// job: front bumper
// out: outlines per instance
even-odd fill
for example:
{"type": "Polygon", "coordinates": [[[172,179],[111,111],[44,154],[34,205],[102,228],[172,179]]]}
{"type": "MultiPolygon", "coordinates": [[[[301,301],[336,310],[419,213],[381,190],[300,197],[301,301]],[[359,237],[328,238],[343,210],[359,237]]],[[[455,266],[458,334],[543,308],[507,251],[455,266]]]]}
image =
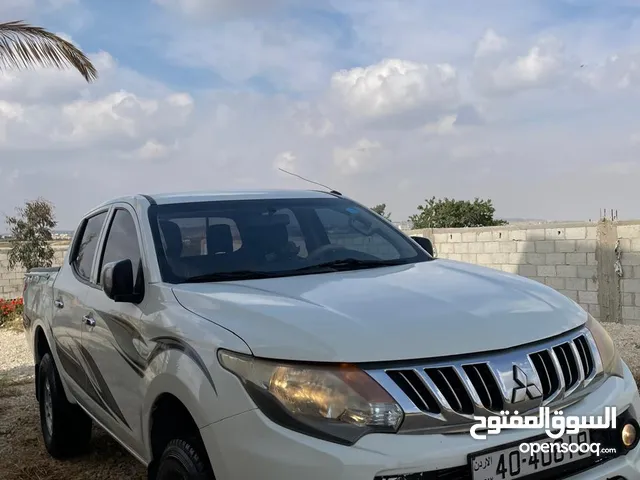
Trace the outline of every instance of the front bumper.
{"type": "MultiPolygon", "coordinates": [[[[468,454],[509,443],[527,440],[545,432],[538,430],[506,430],[497,435],[490,435],[484,440],[475,440],[468,434],[441,434],[407,435],[373,434],[365,436],[353,446],[342,446],[294,432],[274,423],[257,410],[252,410],[202,428],[201,433],[218,480],[245,480],[249,478],[259,478],[265,480],[373,480],[379,477],[388,477],[399,480],[458,479],[472,479],[466,468],[468,454]],[[448,469],[452,473],[442,476],[448,469]],[[436,475],[435,470],[445,470],[436,475]]],[[[597,390],[578,403],[564,410],[564,415],[601,415],[605,406],[616,406],[618,415],[627,410],[636,419],[640,413],[640,396],[631,372],[625,364],[625,378],[610,378],[597,390]]],[[[583,472],[562,478],[586,480],[606,480],[620,476],[630,479],[640,479],[640,445],[625,455],[605,461],[583,472]]]]}

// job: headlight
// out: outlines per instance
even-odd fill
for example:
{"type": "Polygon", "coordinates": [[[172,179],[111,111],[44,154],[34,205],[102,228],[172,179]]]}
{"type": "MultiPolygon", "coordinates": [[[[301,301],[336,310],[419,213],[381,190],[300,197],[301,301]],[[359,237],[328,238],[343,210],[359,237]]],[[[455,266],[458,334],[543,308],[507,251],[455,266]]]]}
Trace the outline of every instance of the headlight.
{"type": "Polygon", "coordinates": [[[328,367],[290,364],[256,359],[252,357],[220,350],[218,355],[221,365],[239,377],[252,399],[265,415],[278,424],[319,438],[350,445],[367,433],[393,433],[397,431],[404,417],[402,409],[388,393],[366,373],[354,366],[334,366],[328,367]]]}
{"type": "Polygon", "coordinates": [[[604,373],[615,376],[624,377],[623,367],[621,358],[613,341],[608,333],[600,323],[589,314],[588,320],[586,325],[593,337],[600,355],[604,373]]]}

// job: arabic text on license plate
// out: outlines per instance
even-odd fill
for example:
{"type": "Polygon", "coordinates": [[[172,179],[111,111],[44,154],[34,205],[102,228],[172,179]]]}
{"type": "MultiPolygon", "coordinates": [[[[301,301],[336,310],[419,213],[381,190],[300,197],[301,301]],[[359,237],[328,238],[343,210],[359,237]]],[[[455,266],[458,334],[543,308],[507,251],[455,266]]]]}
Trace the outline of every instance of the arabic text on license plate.
{"type": "MultiPolygon", "coordinates": [[[[472,471],[472,480],[509,480],[520,479],[586,458],[592,455],[590,451],[584,452],[578,451],[574,453],[569,451],[555,450],[550,446],[548,452],[540,451],[534,454],[529,451],[525,453],[521,452],[518,445],[491,452],[485,452],[471,457],[470,464],[472,471]]],[[[574,434],[566,434],[558,439],[547,438],[530,442],[533,443],[575,443],[579,444],[590,443],[590,434],[587,430],[574,434]]],[[[528,443],[526,439],[522,443],[528,443]]]]}

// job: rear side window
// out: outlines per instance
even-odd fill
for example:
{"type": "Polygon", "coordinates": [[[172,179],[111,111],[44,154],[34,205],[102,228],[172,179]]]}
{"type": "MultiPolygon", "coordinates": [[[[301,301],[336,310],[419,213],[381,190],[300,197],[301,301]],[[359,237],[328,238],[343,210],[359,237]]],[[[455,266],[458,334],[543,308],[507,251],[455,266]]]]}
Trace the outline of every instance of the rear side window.
{"type": "Polygon", "coordinates": [[[82,235],[76,248],[76,252],[72,263],[75,268],[78,275],[86,280],[90,279],[91,270],[94,259],[96,253],[98,238],[104,222],[106,218],[107,212],[103,212],[86,220],[82,235]]]}
{"type": "MultiPolygon", "coordinates": [[[[107,235],[103,258],[100,267],[100,272],[104,265],[111,262],[129,259],[132,263],[134,277],[136,276],[141,262],[141,256],[135,223],[130,213],[126,210],[122,209],[117,209],[107,235]]],[[[100,275],[97,282],[100,283],[100,275]]]]}

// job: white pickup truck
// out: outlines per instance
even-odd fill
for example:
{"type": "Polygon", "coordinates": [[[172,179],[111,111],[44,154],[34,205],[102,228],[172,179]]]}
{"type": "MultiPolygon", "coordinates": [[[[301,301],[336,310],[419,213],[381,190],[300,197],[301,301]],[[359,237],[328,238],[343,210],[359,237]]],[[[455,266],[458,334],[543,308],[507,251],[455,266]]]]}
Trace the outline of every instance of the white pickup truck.
{"type": "Polygon", "coordinates": [[[410,238],[374,212],[334,191],[260,191],[223,193],[139,195],[115,199],[92,209],[81,221],[61,268],[30,271],[25,277],[25,323],[28,341],[33,350],[43,438],[48,452],[58,459],[82,453],[90,444],[91,426],[97,423],[148,468],[150,479],[284,480],[573,479],[640,479],[640,462],[636,434],[640,400],[634,380],[603,327],[572,300],[539,283],[499,271],[433,257],[429,240],[410,238]],[[583,428],[554,441],[601,445],[601,454],[564,452],[526,454],[520,444],[553,441],[542,427],[511,428],[479,440],[470,433],[479,419],[538,413],[540,408],[562,409],[565,415],[602,415],[606,407],[616,407],[615,424],[607,428],[583,428]]]}

